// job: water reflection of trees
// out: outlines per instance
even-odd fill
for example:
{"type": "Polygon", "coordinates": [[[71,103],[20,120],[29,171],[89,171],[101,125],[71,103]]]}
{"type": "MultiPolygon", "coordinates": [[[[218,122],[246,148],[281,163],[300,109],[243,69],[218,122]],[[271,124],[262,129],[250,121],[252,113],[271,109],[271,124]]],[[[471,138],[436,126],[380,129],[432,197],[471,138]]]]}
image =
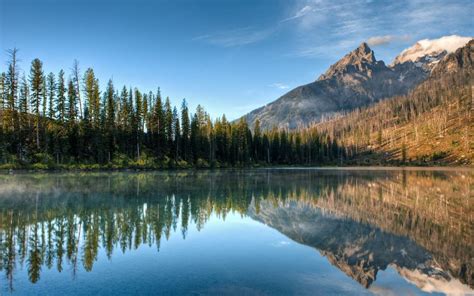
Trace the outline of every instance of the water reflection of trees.
{"type": "Polygon", "coordinates": [[[471,197],[472,175],[468,172],[378,171],[374,172],[348,171],[257,171],[237,171],[182,173],[140,173],[80,174],[32,175],[0,176],[0,270],[4,271],[11,290],[15,271],[19,266],[26,266],[30,281],[34,283],[39,281],[42,268],[54,268],[61,272],[66,264],[71,267],[74,276],[79,267],[89,272],[98,258],[99,249],[103,249],[109,259],[117,251],[124,252],[135,249],[144,244],[155,247],[159,251],[161,242],[168,239],[174,233],[180,233],[184,239],[190,226],[202,229],[211,215],[216,215],[224,219],[228,213],[235,212],[246,215],[250,206],[255,207],[257,214],[262,200],[269,201],[275,206],[281,206],[290,201],[321,208],[333,215],[341,215],[357,222],[375,225],[385,231],[407,236],[443,260],[454,275],[472,286],[474,202],[471,197]]]}

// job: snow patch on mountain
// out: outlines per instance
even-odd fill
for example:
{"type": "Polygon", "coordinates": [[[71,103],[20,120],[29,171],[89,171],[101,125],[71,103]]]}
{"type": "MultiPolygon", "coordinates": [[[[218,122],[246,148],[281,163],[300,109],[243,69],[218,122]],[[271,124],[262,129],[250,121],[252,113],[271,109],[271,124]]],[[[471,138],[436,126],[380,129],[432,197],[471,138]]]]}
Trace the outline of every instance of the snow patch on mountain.
{"type": "Polygon", "coordinates": [[[417,62],[421,59],[425,58],[429,62],[434,62],[438,60],[438,57],[443,56],[447,53],[450,53],[467,44],[473,37],[464,37],[456,35],[452,35],[450,36],[446,36],[436,39],[424,39],[419,41],[414,45],[402,51],[394,60],[393,64],[403,63],[409,61],[413,62],[417,62]]]}

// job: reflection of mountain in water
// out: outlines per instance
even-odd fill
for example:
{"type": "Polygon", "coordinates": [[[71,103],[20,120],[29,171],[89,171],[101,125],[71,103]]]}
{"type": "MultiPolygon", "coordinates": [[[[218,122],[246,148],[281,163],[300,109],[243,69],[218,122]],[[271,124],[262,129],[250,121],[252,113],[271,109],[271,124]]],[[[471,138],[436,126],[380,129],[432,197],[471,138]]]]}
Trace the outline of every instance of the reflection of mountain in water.
{"type": "Polygon", "coordinates": [[[39,281],[42,268],[64,269],[64,265],[69,265],[74,273],[80,265],[86,270],[91,270],[102,248],[110,259],[116,250],[131,251],[143,244],[156,245],[158,251],[161,242],[178,231],[185,237],[190,223],[198,229],[204,227],[211,213],[223,217],[231,211],[246,214],[273,227],[296,241],[316,248],[336,266],[366,287],[370,286],[376,278],[377,271],[393,266],[404,277],[427,290],[445,290],[459,284],[460,289],[468,289],[459,282],[474,286],[474,228],[473,224],[474,202],[469,194],[473,179],[471,172],[403,171],[377,171],[257,170],[229,172],[114,174],[69,174],[0,176],[0,271],[4,272],[11,286],[16,267],[26,264],[31,283],[39,281]]]}
{"type": "MultiPolygon", "coordinates": [[[[265,201],[260,203],[258,214],[255,207],[249,208],[249,216],[279,231],[295,241],[315,248],[333,264],[345,273],[356,280],[367,288],[376,280],[377,271],[384,270],[392,264],[406,279],[415,279],[414,274],[424,275],[416,278],[416,283],[421,289],[428,280],[439,286],[445,284],[449,290],[453,286],[446,284],[453,280],[451,275],[439,266],[428,251],[418,245],[413,241],[403,236],[391,234],[368,224],[362,224],[345,217],[335,215],[324,209],[292,201],[277,207],[265,201]]],[[[454,285],[460,283],[455,279],[454,285]]],[[[463,291],[469,290],[466,286],[463,291]]]]}

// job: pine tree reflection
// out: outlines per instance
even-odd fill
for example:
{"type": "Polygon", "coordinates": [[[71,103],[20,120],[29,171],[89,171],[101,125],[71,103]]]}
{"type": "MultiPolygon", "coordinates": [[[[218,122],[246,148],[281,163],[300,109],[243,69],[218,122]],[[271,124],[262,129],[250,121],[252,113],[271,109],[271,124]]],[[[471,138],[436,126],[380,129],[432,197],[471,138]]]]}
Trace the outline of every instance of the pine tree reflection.
{"type": "MultiPolygon", "coordinates": [[[[0,268],[6,276],[11,291],[15,269],[26,262],[29,279],[33,283],[39,282],[42,268],[55,268],[62,273],[65,264],[70,266],[74,277],[79,267],[89,272],[93,269],[102,248],[110,260],[117,249],[124,253],[138,248],[142,245],[155,246],[158,252],[162,242],[179,233],[185,240],[189,226],[201,230],[212,214],[224,219],[229,212],[249,215],[258,220],[263,207],[285,207],[289,202],[320,209],[330,215],[346,217],[359,225],[370,225],[390,234],[404,237],[413,241],[435,257],[439,264],[462,282],[473,286],[474,207],[470,192],[473,178],[470,172],[381,171],[373,172],[341,171],[246,171],[181,173],[137,173],[83,174],[79,176],[71,174],[0,176],[0,268]]],[[[330,260],[334,254],[330,248],[324,251],[330,260]]],[[[427,259],[420,256],[420,264],[427,259]]]]}

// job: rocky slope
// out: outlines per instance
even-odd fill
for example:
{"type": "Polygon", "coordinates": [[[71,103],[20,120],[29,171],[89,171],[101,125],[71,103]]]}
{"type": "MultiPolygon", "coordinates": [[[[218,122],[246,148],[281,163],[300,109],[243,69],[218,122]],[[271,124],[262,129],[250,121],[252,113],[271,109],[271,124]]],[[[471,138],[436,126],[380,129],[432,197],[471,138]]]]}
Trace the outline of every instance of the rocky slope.
{"type": "Polygon", "coordinates": [[[472,107],[474,67],[474,38],[469,43],[454,52],[447,55],[433,68],[429,77],[406,95],[382,101],[372,106],[351,112],[343,116],[315,125],[319,132],[330,132],[343,145],[356,151],[355,160],[358,164],[386,164],[406,161],[412,164],[425,165],[438,165],[442,164],[461,165],[468,165],[474,163],[474,149],[472,149],[473,128],[472,107]]]}
{"type": "Polygon", "coordinates": [[[262,127],[268,129],[274,127],[295,129],[300,126],[306,126],[311,123],[321,121],[321,119],[338,113],[352,110],[356,108],[369,105],[382,99],[405,94],[428,77],[431,71],[442,58],[449,52],[467,43],[464,39],[454,41],[448,38],[442,42],[433,42],[428,46],[426,40],[422,40],[414,46],[404,51],[397,57],[392,65],[388,66],[382,61],[376,60],[374,53],[366,43],[362,43],[359,47],[345,56],[331,67],[314,82],[293,89],[275,101],[251,112],[243,116],[252,127],[256,120],[260,121],[262,127]]]}

